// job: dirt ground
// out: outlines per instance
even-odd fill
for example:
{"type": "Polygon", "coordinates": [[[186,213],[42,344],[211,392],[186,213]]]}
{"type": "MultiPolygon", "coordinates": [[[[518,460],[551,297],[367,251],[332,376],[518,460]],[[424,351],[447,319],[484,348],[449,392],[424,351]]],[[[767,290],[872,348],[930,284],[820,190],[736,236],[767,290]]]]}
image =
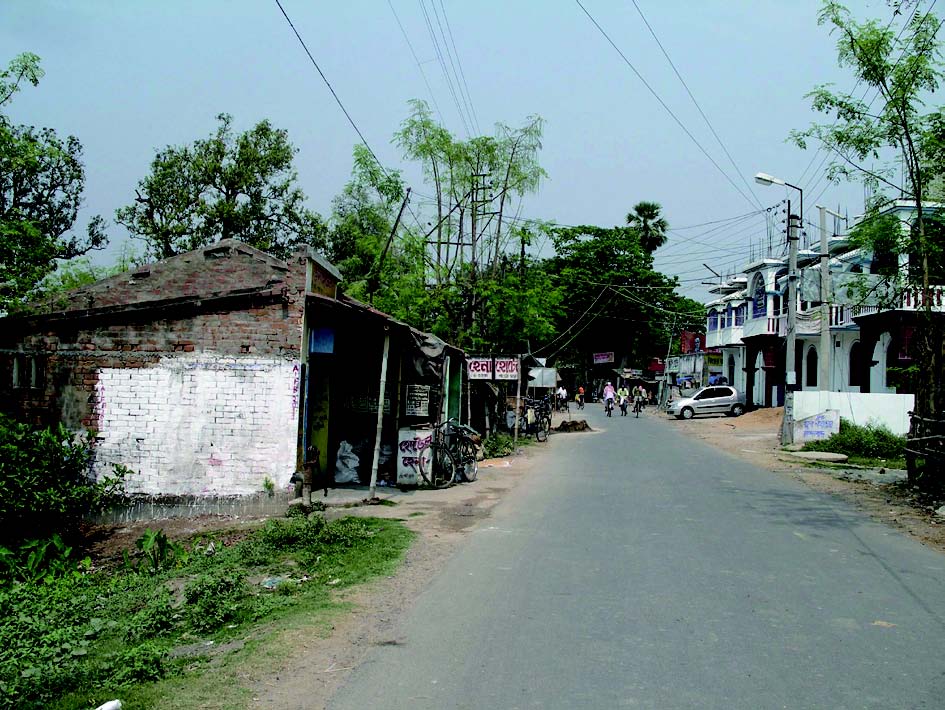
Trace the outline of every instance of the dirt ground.
{"type": "MultiPolygon", "coordinates": [[[[327,632],[303,628],[283,633],[278,642],[284,647],[296,649],[284,667],[245,664],[241,681],[253,691],[253,707],[292,708],[322,708],[373,646],[401,643],[396,636],[397,620],[413,606],[415,600],[476,523],[489,517],[494,506],[527,476],[541,455],[570,438],[588,434],[555,434],[547,444],[526,447],[510,458],[483,462],[476,484],[455,486],[447,490],[419,490],[397,498],[397,505],[329,509],[326,514],[332,517],[352,514],[402,519],[418,536],[396,576],[376,580],[371,584],[339,592],[339,600],[350,604],[354,612],[336,616],[327,632]]],[[[759,410],[737,418],[700,418],[687,421],[672,420],[650,407],[645,416],[660,418],[686,436],[695,438],[766,469],[801,480],[815,490],[842,497],[879,521],[903,530],[931,547],[945,552],[945,526],[933,513],[942,502],[921,500],[904,483],[878,484],[852,479],[851,470],[814,468],[802,462],[789,461],[780,451],[778,440],[782,409],[759,410]]],[[[173,539],[186,539],[205,531],[225,530],[235,541],[261,520],[206,516],[197,519],[160,521],[160,525],[173,539]]],[[[153,522],[98,529],[93,550],[99,558],[120,555],[153,522]]]]}

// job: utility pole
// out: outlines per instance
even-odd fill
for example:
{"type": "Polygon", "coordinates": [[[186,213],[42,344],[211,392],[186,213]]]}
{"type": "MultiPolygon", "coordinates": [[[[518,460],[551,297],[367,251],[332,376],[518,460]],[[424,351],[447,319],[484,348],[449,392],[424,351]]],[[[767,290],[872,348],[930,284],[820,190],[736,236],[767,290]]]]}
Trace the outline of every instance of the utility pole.
{"type": "Polygon", "coordinates": [[[368,280],[369,296],[369,300],[372,305],[374,301],[374,295],[379,285],[379,281],[381,272],[385,258],[400,222],[404,211],[410,199],[411,188],[407,186],[405,196],[396,219],[389,236],[381,253],[375,265],[370,272],[368,280]]]}
{"type": "Polygon", "coordinates": [[[664,361],[663,390],[659,397],[660,401],[659,407],[664,408],[668,400],[669,384],[668,361],[671,351],[676,320],[676,315],[674,312],[673,317],[673,322],[670,329],[668,341],[666,358],[664,361]]]}
{"type": "Polygon", "coordinates": [[[845,219],[840,215],[821,205],[815,205],[819,211],[820,232],[821,300],[821,323],[819,373],[819,389],[825,391],[830,390],[831,372],[831,343],[830,332],[831,282],[829,266],[829,246],[826,228],[826,217],[828,213],[837,218],[845,219]]]}
{"type": "Polygon", "coordinates": [[[781,444],[785,445],[793,443],[794,429],[794,393],[798,386],[796,372],[795,354],[796,346],[797,286],[797,258],[798,248],[797,223],[801,218],[791,213],[791,203],[788,199],[788,239],[789,245],[788,300],[785,381],[785,400],[781,444]]]}

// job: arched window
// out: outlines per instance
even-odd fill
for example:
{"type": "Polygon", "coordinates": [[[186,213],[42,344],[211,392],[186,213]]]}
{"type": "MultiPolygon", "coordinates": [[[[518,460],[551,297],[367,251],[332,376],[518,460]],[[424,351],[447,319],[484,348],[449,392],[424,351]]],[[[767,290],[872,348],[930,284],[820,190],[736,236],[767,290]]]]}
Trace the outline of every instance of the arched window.
{"type": "Polygon", "coordinates": [[[806,358],[806,375],[805,386],[814,387],[818,386],[818,358],[816,349],[812,346],[808,350],[806,358]]]}
{"type": "Polygon", "coordinates": [[[719,326],[719,316],[718,312],[714,308],[709,312],[708,319],[708,330],[713,331],[717,330],[719,326]]]}
{"type": "Polygon", "coordinates": [[[860,367],[861,369],[861,350],[859,341],[855,341],[851,347],[849,352],[848,365],[849,379],[848,381],[850,386],[861,386],[860,367]]]}
{"type": "Polygon", "coordinates": [[[766,293],[764,280],[761,274],[756,274],[753,286],[752,293],[753,306],[752,317],[767,317],[767,312],[766,293]]]}

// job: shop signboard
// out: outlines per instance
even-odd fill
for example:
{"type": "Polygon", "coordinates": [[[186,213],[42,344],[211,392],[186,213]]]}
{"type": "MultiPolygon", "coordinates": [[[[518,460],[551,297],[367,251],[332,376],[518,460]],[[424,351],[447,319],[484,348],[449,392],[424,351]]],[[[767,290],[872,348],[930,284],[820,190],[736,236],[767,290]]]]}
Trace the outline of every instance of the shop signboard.
{"type": "Polygon", "coordinates": [[[467,357],[468,376],[469,380],[493,380],[493,357],[467,357]]]}
{"type": "Polygon", "coordinates": [[[600,364],[614,363],[614,352],[604,352],[602,353],[593,353],[593,361],[595,365],[600,364]]]}
{"type": "Polygon", "coordinates": [[[666,365],[665,370],[667,374],[678,373],[680,370],[680,357],[671,357],[666,360],[666,365]]]}
{"type": "Polygon", "coordinates": [[[499,356],[495,358],[495,380],[519,380],[519,373],[520,362],[517,357],[499,356]]]}
{"type": "Polygon", "coordinates": [[[430,408],[431,386],[427,385],[410,384],[406,387],[405,410],[405,416],[427,417],[430,416],[430,408]]]}
{"type": "Polygon", "coordinates": [[[432,442],[433,431],[429,429],[400,429],[398,439],[398,449],[396,453],[397,461],[397,485],[416,485],[419,481],[419,475],[420,457],[432,442]]]}

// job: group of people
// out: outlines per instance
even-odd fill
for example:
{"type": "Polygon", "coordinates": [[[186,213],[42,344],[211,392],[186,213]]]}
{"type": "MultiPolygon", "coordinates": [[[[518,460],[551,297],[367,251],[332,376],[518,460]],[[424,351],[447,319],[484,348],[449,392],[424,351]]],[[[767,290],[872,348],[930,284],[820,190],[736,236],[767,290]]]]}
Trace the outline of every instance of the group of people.
{"type": "MultiPolygon", "coordinates": [[[[621,416],[626,416],[631,402],[642,411],[649,398],[649,394],[645,387],[641,384],[629,389],[624,385],[616,389],[609,380],[601,390],[600,397],[606,409],[620,406],[621,416]]],[[[561,384],[556,392],[556,406],[558,410],[567,409],[569,400],[568,390],[561,384]]],[[[585,400],[585,390],[583,386],[578,386],[574,399],[579,408],[583,408],[585,400]]]]}
{"type": "Polygon", "coordinates": [[[619,405],[621,412],[621,416],[627,416],[629,404],[632,398],[634,404],[634,411],[641,411],[645,405],[648,397],[647,391],[643,385],[638,385],[629,390],[627,389],[626,385],[621,385],[620,389],[615,389],[609,380],[605,385],[603,391],[603,398],[605,409],[609,414],[613,409],[615,404],[619,405]]]}

